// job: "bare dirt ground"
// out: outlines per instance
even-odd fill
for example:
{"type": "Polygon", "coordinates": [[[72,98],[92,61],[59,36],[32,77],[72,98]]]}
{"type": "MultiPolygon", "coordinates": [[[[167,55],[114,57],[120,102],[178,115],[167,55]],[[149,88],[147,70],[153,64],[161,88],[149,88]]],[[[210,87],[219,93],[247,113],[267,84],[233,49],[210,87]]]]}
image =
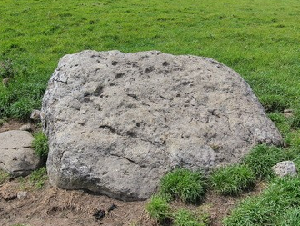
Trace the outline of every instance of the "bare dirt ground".
{"type": "MultiPolygon", "coordinates": [[[[41,189],[37,189],[29,185],[26,179],[11,179],[5,183],[0,184],[0,226],[11,226],[17,224],[24,224],[30,226],[97,226],[101,225],[112,226],[159,226],[154,220],[150,218],[145,210],[145,205],[148,201],[132,202],[124,202],[110,198],[106,196],[90,194],[83,191],[69,191],[51,187],[47,180],[45,186],[41,189]],[[94,214],[102,210],[106,212],[105,216],[97,220],[94,214]]],[[[186,205],[180,202],[176,202],[172,203],[172,207],[176,209],[184,207],[199,212],[199,209],[207,211],[210,216],[211,226],[222,226],[221,221],[239,201],[247,196],[259,194],[265,185],[259,184],[252,192],[245,194],[240,197],[224,197],[210,191],[207,192],[205,202],[199,206],[190,205],[186,205]]],[[[20,128],[22,122],[13,121],[3,124],[0,128],[0,132],[20,128]]]]}
{"type": "Polygon", "coordinates": [[[20,122],[16,120],[11,120],[9,121],[2,124],[4,125],[0,125],[0,133],[5,132],[11,130],[17,130],[25,123],[20,122]]]}
{"type": "Polygon", "coordinates": [[[87,225],[91,226],[106,225],[116,226],[127,225],[156,225],[155,222],[148,217],[144,209],[145,202],[135,202],[127,203],[109,198],[105,196],[94,195],[81,191],[68,191],[51,187],[48,183],[43,189],[28,191],[25,197],[17,197],[18,193],[23,190],[18,182],[12,181],[4,184],[0,189],[0,225],[5,226],[10,226],[18,223],[27,224],[31,226],[48,226],[52,225],[59,226],[78,226],[87,225]],[[100,220],[96,220],[94,214],[99,210],[107,211],[105,217],[100,220]],[[117,206],[108,213],[108,209],[114,205],[117,206]]]}
{"type": "MultiPolygon", "coordinates": [[[[106,225],[111,226],[159,226],[156,222],[148,216],[145,210],[145,205],[147,201],[135,202],[124,202],[99,195],[95,195],[82,191],[69,191],[52,187],[47,183],[45,187],[41,189],[35,189],[28,187],[21,182],[13,180],[0,185],[0,226],[11,226],[15,224],[23,224],[33,226],[92,226],[106,225]],[[97,221],[94,215],[98,210],[104,210],[107,214],[101,219],[97,221]],[[25,191],[26,197],[18,197],[25,191]],[[112,211],[108,211],[111,207],[112,211]],[[112,208],[114,204],[115,208],[112,208]]],[[[250,195],[254,195],[260,192],[261,188],[257,188],[253,192],[243,195],[243,197],[226,197],[218,195],[212,192],[207,193],[205,202],[199,206],[187,205],[180,202],[175,202],[171,205],[176,209],[181,207],[196,211],[200,209],[204,209],[209,213],[212,226],[221,226],[221,219],[231,212],[230,211],[240,199],[250,195]]]]}

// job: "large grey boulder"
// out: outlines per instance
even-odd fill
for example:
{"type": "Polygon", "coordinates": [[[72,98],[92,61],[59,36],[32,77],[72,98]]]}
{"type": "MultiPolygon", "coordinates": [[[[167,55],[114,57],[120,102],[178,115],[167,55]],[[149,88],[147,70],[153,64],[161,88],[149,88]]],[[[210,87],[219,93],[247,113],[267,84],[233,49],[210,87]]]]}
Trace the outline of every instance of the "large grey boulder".
{"type": "Polygon", "coordinates": [[[41,117],[49,140],[50,150],[47,163],[47,168],[51,184],[68,189],[86,189],[124,200],[136,200],[148,198],[156,189],[160,178],[168,171],[175,167],[184,167],[192,169],[202,168],[207,171],[219,165],[238,162],[255,144],[262,143],[279,145],[283,140],[274,125],[267,117],[263,108],[246,82],[236,72],[212,59],[190,56],[176,56],[155,51],[134,53],[84,51],[80,53],[67,55],[61,59],[58,66],[50,80],[44,97],[41,117]]]}
{"type": "Polygon", "coordinates": [[[5,132],[0,133],[0,169],[1,169],[9,173],[12,177],[25,176],[29,174],[39,166],[40,162],[40,157],[36,156],[34,151],[32,147],[32,143],[34,139],[30,132],[15,130],[5,132]]]}

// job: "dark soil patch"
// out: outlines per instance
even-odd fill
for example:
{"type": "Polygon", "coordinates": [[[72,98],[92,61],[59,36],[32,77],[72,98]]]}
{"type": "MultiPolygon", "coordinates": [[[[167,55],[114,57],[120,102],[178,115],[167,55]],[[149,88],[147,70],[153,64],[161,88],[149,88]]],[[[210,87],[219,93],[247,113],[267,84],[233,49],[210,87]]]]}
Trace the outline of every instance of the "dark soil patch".
{"type": "Polygon", "coordinates": [[[222,226],[221,222],[223,218],[229,215],[231,211],[239,202],[247,197],[252,196],[254,196],[260,194],[263,189],[265,188],[265,184],[263,183],[258,183],[254,189],[254,190],[236,197],[226,196],[219,195],[214,192],[208,192],[206,195],[206,199],[205,203],[209,205],[209,211],[211,219],[211,226],[222,226]]]}
{"type": "Polygon", "coordinates": [[[11,120],[9,121],[2,124],[4,125],[0,126],[0,133],[5,132],[11,130],[19,130],[20,127],[24,124],[26,123],[15,120],[11,120]]]}

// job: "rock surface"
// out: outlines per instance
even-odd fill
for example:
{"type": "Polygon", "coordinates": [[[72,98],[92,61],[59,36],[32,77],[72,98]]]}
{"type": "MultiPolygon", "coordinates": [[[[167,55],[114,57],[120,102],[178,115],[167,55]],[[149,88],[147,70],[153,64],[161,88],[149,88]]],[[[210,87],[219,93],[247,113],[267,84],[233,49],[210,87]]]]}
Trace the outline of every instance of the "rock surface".
{"type": "Polygon", "coordinates": [[[50,80],[43,100],[42,119],[49,142],[50,151],[47,163],[47,168],[50,180],[53,185],[69,189],[86,189],[124,200],[136,200],[148,198],[156,189],[160,178],[168,171],[175,167],[184,167],[192,169],[202,168],[207,171],[219,165],[237,162],[257,143],[278,144],[282,143],[282,138],[272,122],[266,116],[264,110],[248,85],[236,72],[212,59],[190,56],[176,56],[155,51],[136,53],[122,53],[118,51],[101,52],[85,51],[80,53],[67,55],[61,59],[58,66],[50,80]]]}
{"type": "Polygon", "coordinates": [[[40,163],[40,159],[36,156],[32,147],[33,136],[29,132],[16,130],[11,130],[13,131],[8,131],[0,134],[0,154],[1,158],[0,159],[0,168],[9,173],[11,176],[16,177],[21,176],[25,176],[29,174],[38,167],[40,163]]]}
{"type": "Polygon", "coordinates": [[[30,132],[33,131],[34,126],[30,123],[27,123],[23,125],[19,128],[19,130],[26,131],[30,132]]]}
{"type": "Polygon", "coordinates": [[[30,116],[30,120],[31,119],[35,121],[40,121],[41,117],[41,115],[40,117],[41,111],[39,110],[35,110],[37,109],[33,110],[30,116]]]}
{"type": "Polygon", "coordinates": [[[280,177],[290,176],[294,176],[298,173],[296,171],[296,167],[294,163],[295,162],[290,161],[283,161],[278,163],[272,168],[275,174],[280,177]]]}
{"type": "Polygon", "coordinates": [[[17,197],[18,199],[22,199],[27,197],[27,192],[26,192],[21,191],[17,193],[17,197]]]}

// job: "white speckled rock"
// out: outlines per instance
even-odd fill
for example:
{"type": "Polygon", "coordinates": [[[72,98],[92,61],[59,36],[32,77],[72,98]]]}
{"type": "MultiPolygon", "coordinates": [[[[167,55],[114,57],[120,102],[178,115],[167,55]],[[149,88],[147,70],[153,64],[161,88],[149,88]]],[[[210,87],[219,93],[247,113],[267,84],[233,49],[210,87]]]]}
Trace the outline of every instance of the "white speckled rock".
{"type": "Polygon", "coordinates": [[[36,156],[32,147],[32,142],[34,139],[32,135],[29,132],[17,130],[8,131],[0,134],[0,168],[9,173],[11,176],[16,177],[21,176],[25,176],[29,174],[38,167],[40,163],[40,159],[36,156]]]}
{"type": "Polygon", "coordinates": [[[265,143],[278,145],[282,142],[282,138],[272,122],[267,118],[263,108],[248,85],[236,72],[214,60],[193,56],[176,56],[155,51],[134,53],[84,51],[80,53],[67,55],[61,59],[58,66],[50,80],[43,100],[42,121],[49,139],[50,150],[47,166],[50,181],[53,185],[69,189],[86,189],[124,200],[136,200],[148,198],[155,190],[162,175],[171,169],[178,166],[193,169],[201,168],[208,171],[218,165],[238,162],[255,144],[265,143]]]}
{"type": "Polygon", "coordinates": [[[298,173],[296,171],[296,167],[294,163],[295,162],[290,161],[283,161],[278,163],[272,168],[277,176],[281,177],[290,176],[294,176],[298,173]]]}

